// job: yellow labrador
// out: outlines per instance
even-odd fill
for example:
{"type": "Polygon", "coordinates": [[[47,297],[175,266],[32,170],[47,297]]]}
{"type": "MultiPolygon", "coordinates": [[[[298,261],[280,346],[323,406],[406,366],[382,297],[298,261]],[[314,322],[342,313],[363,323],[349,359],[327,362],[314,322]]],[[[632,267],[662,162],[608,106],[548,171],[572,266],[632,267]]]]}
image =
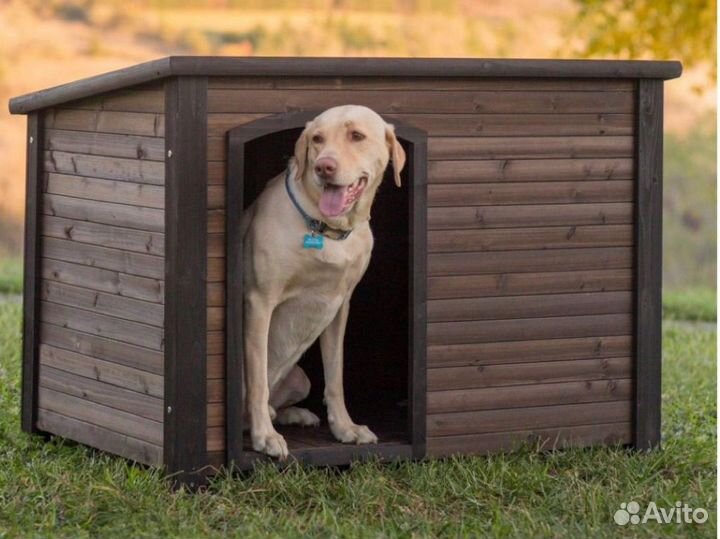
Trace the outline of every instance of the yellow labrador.
{"type": "Polygon", "coordinates": [[[307,409],[294,406],[308,395],[311,383],[296,362],[319,336],[323,363],[328,424],[334,436],[344,443],[377,443],[377,437],[368,427],[354,423],[346,409],[343,386],[343,343],[352,292],[368,268],[374,240],[369,224],[372,203],[390,158],[393,162],[395,183],[400,187],[400,174],[405,162],[405,154],[395,135],[394,128],[368,107],[347,105],[328,109],[307,124],[297,142],[286,172],[272,179],[243,218],[245,314],[244,327],[246,408],[254,450],[283,459],[288,455],[287,444],[272,424],[318,425],[320,419],[307,409]]]}

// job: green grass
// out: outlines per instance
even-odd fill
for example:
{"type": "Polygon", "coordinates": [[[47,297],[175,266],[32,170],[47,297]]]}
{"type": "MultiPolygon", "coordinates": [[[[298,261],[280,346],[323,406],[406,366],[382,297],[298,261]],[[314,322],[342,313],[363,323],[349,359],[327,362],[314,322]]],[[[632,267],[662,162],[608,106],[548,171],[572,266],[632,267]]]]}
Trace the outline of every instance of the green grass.
{"type": "Polygon", "coordinates": [[[695,288],[686,290],[667,290],[663,292],[663,317],[667,320],[680,320],[712,322],[716,321],[716,295],[715,290],[706,288],[695,288]]]}
{"type": "Polygon", "coordinates": [[[716,528],[715,497],[715,334],[669,323],[664,331],[664,449],[643,455],[617,447],[547,452],[522,451],[511,454],[391,465],[361,464],[344,471],[292,467],[282,473],[268,466],[241,478],[218,477],[205,493],[171,492],[160,473],[60,439],[47,443],[19,432],[19,398],[20,306],[0,302],[0,537],[133,537],[450,537],[471,536],[526,537],[714,537],[716,528]],[[611,518],[621,502],[636,500],[644,507],[652,499],[661,507],[670,507],[677,501],[708,509],[711,517],[705,525],[651,524],[619,528],[611,518]]]}
{"type": "Polygon", "coordinates": [[[18,257],[11,257],[7,258],[0,258],[0,294],[22,294],[23,270],[22,259],[18,257]]]}

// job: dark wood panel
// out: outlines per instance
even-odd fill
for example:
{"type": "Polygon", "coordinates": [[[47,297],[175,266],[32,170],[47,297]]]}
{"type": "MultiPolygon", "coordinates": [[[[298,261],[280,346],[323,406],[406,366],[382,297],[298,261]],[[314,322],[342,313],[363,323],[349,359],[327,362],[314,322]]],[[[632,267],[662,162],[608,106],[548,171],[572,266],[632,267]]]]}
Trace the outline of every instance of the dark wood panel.
{"type": "Polygon", "coordinates": [[[164,94],[160,85],[153,89],[136,88],[131,90],[127,89],[123,89],[116,92],[97,95],[80,101],[76,101],[69,105],[73,108],[80,109],[111,111],[133,112],[156,113],[163,113],[165,109],[164,102],[164,94]]]}
{"type": "MultiPolygon", "coordinates": [[[[572,136],[568,137],[552,136],[540,137],[428,137],[428,160],[468,160],[529,159],[614,158],[631,158],[634,147],[634,138],[630,136],[572,136]]],[[[208,137],[208,161],[224,161],[226,157],[226,144],[225,137],[208,137]]]]}
{"type": "Polygon", "coordinates": [[[477,253],[443,253],[431,254],[428,258],[429,273],[432,277],[446,275],[473,275],[489,273],[509,273],[590,270],[598,268],[609,269],[633,268],[633,249],[625,247],[605,248],[570,249],[558,250],[485,252],[477,253]]]}
{"type": "Polygon", "coordinates": [[[578,226],[583,225],[625,224],[633,223],[634,208],[633,203],[610,203],[606,204],[569,204],[547,205],[491,206],[438,207],[428,209],[428,230],[461,229],[480,229],[514,227],[542,227],[564,225],[578,226]]]}
{"type": "Polygon", "coordinates": [[[462,298],[484,296],[512,296],[542,294],[617,291],[631,290],[633,283],[632,269],[613,269],[611,270],[591,270],[562,272],[518,273],[458,276],[431,277],[428,281],[428,299],[462,298]]]}
{"type": "Polygon", "coordinates": [[[430,253],[445,252],[484,251],[561,249],[566,248],[632,246],[633,242],[633,227],[629,225],[600,225],[596,226],[576,226],[470,230],[451,230],[429,231],[428,236],[428,249],[430,253]]]}
{"type": "Polygon", "coordinates": [[[116,295],[104,293],[85,288],[63,284],[51,281],[43,280],[41,288],[41,296],[43,300],[68,306],[76,307],[111,316],[163,328],[164,310],[163,304],[153,303],[126,298],[116,295]]]}
{"type": "Polygon", "coordinates": [[[157,466],[162,465],[162,447],[86,422],[59,414],[49,410],[39,409],[38,425],[43,430],[96,448],[105,451],[145,464],[157,466]]]}
{"type": "Polygon", "coordinates": [[[86,333],[148,348],[152,350],[162,351],[164,344],[164,333],[163,329],[100,314],[95,310],[84,310],[44,301],[41,305],[41,321],[86,333]]]}
{"type": "Polygon", "coordinates": [[[535,429],[555,427],[565,427],[598,423],[610,423],[629,422],[631,419],[632,401],[619,401],[549,406],[440,414],[428,415],[428,436],[448,436],[535,429]]]}
{"type": "Polygon", "coordinates": [[[624,313],[633,312],[633,295],[630,290],[620,292],[610,292],[525,296],[432,300],[428,301],[427,308],[428,322],[521,318],[624,313]]]}
{"type": "Polygon", "coordinates": [[[155,445],[162,445],[163,424],[158,422],[84,399],[63,393],[41,386],[39,392],[39,407],[60,414],[142,440],[155,445]]]}
{"type": "Polygon", "coordinates": [[[88,155],[125,158],[154,161],[164,161],[164,149],[165,143],[164,138],[122,134],[113,134],[55,129],[46,129],[45,150],[57,151],[88,155]]]}
{"type": "Polygon", "coordinates": [[[89,202],[84,199],[46,193],[43,197],[43,214],[48,215],[82,221],[97,223],[152,232],[164,232],[164,211],[157,209],[123,204],[95,201],[89,202]]]}
{"type": "Polygon", "coordinates": [[[573,382],[549,383],[542,383],[525,386],[497,387],[478,389],[473,388],[447,391],[432,391],[428,393],[428,414],[480,410],[492,410],[500,408],[522,408],[526,407],[620,400],[630,400],[633,395],[633,384],[631,379],[620,379],[618,380],[589,380],[573,382]]]}
{"type": "MultiPolygon", "coordinates": [[[[515,387],[517,391],[525,391],[528,385],[557,383],[561,382],[609,379],[613,380],[632,378],[633,361],[631,357],[599,358],[562,361],[542,361],[530,363],[502,364],[459,367],[433,368],[428,370],[428,392],[459,390],[469,391],[495,387],[515,387]]],[[[505,408],[504,401],[496,401],[494,408],[505,408]]]]}
{"type": "Polygon", "coordinates": [[[100,404],[158,422],[163,422],[163,399],[95,380],[91,378],[83,377],[67,371],[56,369],[41,362],[40,375],[40,387],[49,389],[88,401],[100,404]]]}
{"type": "Polygon", "coordinates": [[[43,236],[71,240],[75,242],[95,245],[104,247],[163,256],[165,252],[165,239],[164,234],[160,233],[117,227],[109,225],[80,221],[45,215],[42,220],[43,236]]]}
{"type": "Polygon", "coordinates": [[[163,367],[163,354],[158,351],[84,333],[60,326],[42,323],[40,336],[43,344],[48,344],[58,348],[79,353],[83,355],[130,367],[162,376],[164,372],[163,367]]]}
{"type": "Polygon", "coordinates": [[[535,428],[531,430],[498,433],[437,437],[428,439],[428,455],[436,457],[447,456],[457,454],[484,454],[519,449],[525,444],[529,444],[540,449],[560,449],[572,447],[582,447],[594,445],[605,445],[628,444],[632,435],[632,423],[626,422],[565,427],[535,428]]]}
{"type": "Polygon", "coordinates": [[[164,258],[157,256],[130,252],[55,238],[44,237],[42,243],[43,256],[48,258],[125,273],[155,279],[164,279],[164,258]]]}
{"type": "Polygon", "coordinates": [[[163,376],[113,362],[70,351],[47,344],[40,344],[40,361],[42,365],[68,372],[87,378],[147,395],[162,399],[163,395],[163,376]]]}
{"type": "Polygon", "coordinates": [[[101,292],[106,292],[124,297],[132,298],[162,304],[164,300],[164,282],[160,280],[145,278],[79,264],[75,264],[46,258],[42,262],[42,275],[43,279],[84,287],[101,292]]]}
{"type": "Polygon", "coordinates": [[[620,180],[633,178],[634,161],[630,158],[565,158],[563,159],[544,159],[454,160],[436,160],[428,163],[429,183],[484,183],[488,182],[543,181],[620,180]]]}
{"type": "MultiPolygon", "coordinates": [[[[509,136],[564,136],[633,135],[634,117],[630,114],[481,114],[427,114],[383,114],[385,120],[391,123],[397,121],[422,129],[432,136],[509,136]]],[[[208,115],[208,134],[212,137],[222,137],[230,129],[265,116],[265,114],[251,114],[217,113],[208,115]]]]}
{"type": "Polygon", "coordinates": [[[609,336],[543,340],[480,343],[453,345],[442,345],[428,346],[428,368],[472,366],[558,361],[597,358],[632,357],[633,338],[629,336],[609,336]]]}
{"type": "Polygon", "coordinates": [[[524,319],[450,322],[437,322],[428,324],[428,344],[453,344],[506,341],[598,336],[607,335],[626,335],[632,333],[633,318],[632,314],[620,314],[524,319]]]}
{"type": "Polygon", "coordinates": [[[512,92],[490,91],[383,91],[357,90],[349,91],[327,90],[320,92],[309,90],[253,90],[209,89],[208,94],[208,113],[229,112],[270,113],[309,109],[322,109],[349,103],[368,106],[380,113],[604,113],[633,113],[633,92],[573,91],[564,92],[548,91],[520,91],[512,92]]]}
{"type": "Polygon", "coordinates": [[[46,171],[84,176],[89,177],[158,185],[164,185],[164,162],[133,159],[78,154],[59,151],[45,151],[43,164],[46,171]]]}
{"type": "Polygon", "coordinates": [[[70,175],[49,173],[46,179],[46,193],[61,195],[98,202],[104,202],[137,206],[139,210],[146,208],[163,209],[165,205],[165,187],[139,183],[92,178],[70,175]]]}
{"type": "Polygon", "coordinates": [[[46,124],[47,128],[105,133],[110,133],[159,137],[164,137],[164,114],[121,112],[101,110],[88,110],[61,108],[48,109],[46,124]]]}

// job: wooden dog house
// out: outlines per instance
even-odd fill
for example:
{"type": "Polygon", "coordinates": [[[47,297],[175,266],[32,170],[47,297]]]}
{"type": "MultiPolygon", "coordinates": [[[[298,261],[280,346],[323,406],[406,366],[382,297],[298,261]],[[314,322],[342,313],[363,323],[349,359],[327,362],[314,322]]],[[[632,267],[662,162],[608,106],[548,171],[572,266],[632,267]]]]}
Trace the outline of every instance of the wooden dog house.
{"type": "MultiPolygon", "coordinates": [[[[378,446],[347,446],[334,442],[325,429],[283,429],[295,459],[318,464],[341,464],[367,456],[392,459],[507,450],[526,440],[543,440],[558,446],[621,443],[647,449],[660,439],[661,196],[663,80],[680,75],[678,62],[439,59],[318,59],[170,57],[15,98],[10,112],[28,114],[22,423],[24,431],[57,434],[146,464],[161,465],[190,483],[221,464],[249,467],[259,457],[246,447],[241,430],[242,296],[237,225],[243,209],[270,177],[283,169],[302,124],[317,111],[339,104],[366,104],[395,124],[409,157],[402,189],[384,184],[372,216],[377,245],[368,275],[354,295],[346,344],[346,385],[350,412],[380,435],[378,446]]],[[[319,360],[312,349],[303,360],[315,384],[308,405],[321,413],[319,360]]]]}

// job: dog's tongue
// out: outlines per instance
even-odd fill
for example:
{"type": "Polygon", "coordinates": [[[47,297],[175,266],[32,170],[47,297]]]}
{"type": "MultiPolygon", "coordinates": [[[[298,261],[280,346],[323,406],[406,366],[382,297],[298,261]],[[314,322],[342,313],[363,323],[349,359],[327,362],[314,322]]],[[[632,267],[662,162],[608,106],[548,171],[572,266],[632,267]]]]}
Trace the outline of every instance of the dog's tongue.
{"type": "Polygon", "coordinates": [[[328,184],[324,188],[320,201],[319,206],[320,211],[327,217],[335,217],[341,214],[345,208],[348,197],[348,186],[337,186],[328,184]]]}

